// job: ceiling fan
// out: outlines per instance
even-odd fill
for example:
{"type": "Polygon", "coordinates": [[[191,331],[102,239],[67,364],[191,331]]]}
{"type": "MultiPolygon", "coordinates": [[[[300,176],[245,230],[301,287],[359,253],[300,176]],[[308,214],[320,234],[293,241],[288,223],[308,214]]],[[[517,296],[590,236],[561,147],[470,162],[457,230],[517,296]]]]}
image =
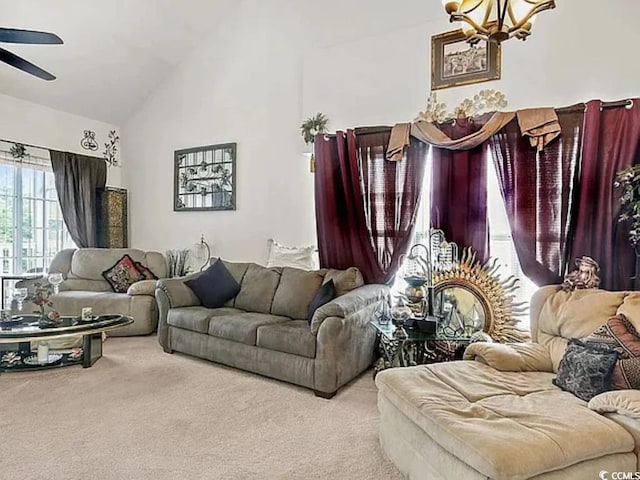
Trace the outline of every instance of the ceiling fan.
{"type": "MultiPolygon", "coordinates": [[[[31,44],[63,44],[63,40],[53,33],[0,27],[0,43],[31,44]]],[[[55,76],[30,62],[18,56],[11,52],[0,47],[0,61],[5,63],[25,72],[47,81],[55,80],[55,76]]]]}

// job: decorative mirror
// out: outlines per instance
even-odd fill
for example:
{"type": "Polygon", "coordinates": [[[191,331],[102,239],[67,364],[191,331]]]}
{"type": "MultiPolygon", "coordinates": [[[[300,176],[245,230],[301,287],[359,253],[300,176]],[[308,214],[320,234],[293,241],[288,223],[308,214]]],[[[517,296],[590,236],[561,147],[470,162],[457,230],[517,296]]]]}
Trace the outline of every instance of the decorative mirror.
{"type": "Polygon", "coordinates": [[[236,143],[229,143],[192,148],[175,151],[174,158],[174,211],[201,211],[236,210],[236,143]]]}
{"type": "Polygon", "coordinates": [[[471,248],[465,248],[461,260],[446,270],[433,270],[434,296],[434,315],[439,318],[439,328],[444,335],[455,337],[471,337],[478,332],[485,332],[494,340],[500,342],[521,342],[529,339],[528,332],[518,329],[519,316],[527,311],[526,302],[515,303],[515,292],[518,287],[518,278],[512,277],[503,280],[497,273],[499,266],[496,258],[483,265],[476,260],[476,256],[471,248]]]}

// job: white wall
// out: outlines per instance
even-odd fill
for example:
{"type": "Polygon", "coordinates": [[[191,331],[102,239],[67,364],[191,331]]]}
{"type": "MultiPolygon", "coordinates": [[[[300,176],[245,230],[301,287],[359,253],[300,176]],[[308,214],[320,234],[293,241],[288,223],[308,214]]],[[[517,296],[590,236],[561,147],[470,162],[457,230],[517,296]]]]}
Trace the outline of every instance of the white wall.
{"type": "MultiPolygon", "coordinates": [[[[0,94],[0,138],[12,141],[35,145],[47,148],[93,156],[101,156],[110,130],[120,131],[116,126],[53,109],[40,105],[0,94]],[[99,149],[94,152],[85,150],[81,147],[80,142],[86,129],[96,132],[96,139],[99,144],[99,149]]],[[[113,186],[122,186],[121,176],[122,168],[109,166],[107,184],[113,186]]]]}
{"type": "MultiPolygon", "coordinates": [[[[271,236],[286,244],[314,244],[313,183],[298,130],[301,121],[319,111],[329,116],[331,129],[409,121],[424,107],[430,86],[430,36],[452,29],[439,2],[420,0],[353,0],[349,2],[328,0],[319,5],[290,0],[242,0],[228,16],[221,26],[147,101],[142,109],[123,126],[126,185],[130,191],[132,246],[162,250],[195,243],[202,232],[213,245],[213,253],[229,259],[263,261],[266,257],[266,240],[271,236]],[[238,199],[236,212],[172,212],[174,149],[233,141],[238,142],[238,199]]],[[[581,2],[566,0],[554,11],[541,13],[530,39],[523,43],[513,39],[503,45],[503,80],[440,91],[451,111],[460,100],[484,88],[496,88],[505,92],[512,108],[549,105],[560,106],[593,98],[614,99],[640,95],[640,63],[633,60],[638,36],[634,19],[640,16],[640,2],[610,0],[604,10],[599,2],[581,2]]]]}

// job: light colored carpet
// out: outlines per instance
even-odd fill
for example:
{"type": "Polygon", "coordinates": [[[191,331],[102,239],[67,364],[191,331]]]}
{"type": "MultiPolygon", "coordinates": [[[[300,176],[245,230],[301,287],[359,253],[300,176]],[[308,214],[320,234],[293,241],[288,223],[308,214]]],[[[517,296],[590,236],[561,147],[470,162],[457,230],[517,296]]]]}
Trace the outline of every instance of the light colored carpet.
{"type": "Polygon", "coordinates": [[[400,479],[401,475],[382,453],[377,437],[378,425],[376,390],[370,370],[339,391],[332,400],[319,399],[309,390],[179,354],[165,355],[153,337],[109,338],[104,345],[104,356],[91,368],[69,367],[44,371],[7,373],[0,376],[0,472],[1,478],[26,480],[133,479],[400,479]]]}

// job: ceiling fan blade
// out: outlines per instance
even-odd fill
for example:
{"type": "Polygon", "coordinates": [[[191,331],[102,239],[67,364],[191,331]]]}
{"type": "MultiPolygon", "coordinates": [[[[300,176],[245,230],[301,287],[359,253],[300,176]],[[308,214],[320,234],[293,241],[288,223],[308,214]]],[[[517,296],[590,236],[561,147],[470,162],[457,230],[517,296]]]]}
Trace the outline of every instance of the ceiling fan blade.
{"type": "Polygon", "coordinates": [[[47,81],[54,80],[56,77],[48,72],[22,58],[0,47],[0,61],[8,64],[25,72],[47,81]]]}
{"type": "Polygon", "coordinates": [[[64,40],[52,33],[36,31],[16,29],[6,28],[0,27],[0,42],[8,43],[31,44],[62,44],[64,40]]]}

